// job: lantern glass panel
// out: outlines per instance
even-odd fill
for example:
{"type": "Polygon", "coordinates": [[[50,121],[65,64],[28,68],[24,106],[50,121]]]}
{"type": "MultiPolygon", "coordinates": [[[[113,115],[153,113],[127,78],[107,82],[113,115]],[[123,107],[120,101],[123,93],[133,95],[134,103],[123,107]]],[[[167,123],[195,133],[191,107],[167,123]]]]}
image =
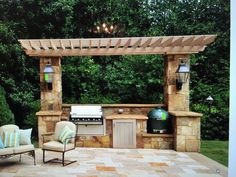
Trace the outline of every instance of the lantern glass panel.
{"type": "Polygon", "coordinates": [[[52,83],[53,79],[53,73],[45,73],[44,76],[45,81],[48,83],[52,83]]]}

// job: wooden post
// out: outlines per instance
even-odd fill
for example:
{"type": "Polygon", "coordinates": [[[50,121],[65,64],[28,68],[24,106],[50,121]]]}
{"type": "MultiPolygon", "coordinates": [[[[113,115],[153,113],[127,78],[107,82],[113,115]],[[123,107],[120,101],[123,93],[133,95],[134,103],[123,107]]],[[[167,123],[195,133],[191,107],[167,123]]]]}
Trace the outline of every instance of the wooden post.
{"type": "Polygon", "coordinates": [[[165,55],[164,58],[164,103],[166,104],[168,111],[189,111],[189,76],[187,83],[184,83],[181,90],[177,90],[176,87],[176,71],[179,65],[180,61],[180,59],[188,59],[189,56],[187,55],[165,55]]]}

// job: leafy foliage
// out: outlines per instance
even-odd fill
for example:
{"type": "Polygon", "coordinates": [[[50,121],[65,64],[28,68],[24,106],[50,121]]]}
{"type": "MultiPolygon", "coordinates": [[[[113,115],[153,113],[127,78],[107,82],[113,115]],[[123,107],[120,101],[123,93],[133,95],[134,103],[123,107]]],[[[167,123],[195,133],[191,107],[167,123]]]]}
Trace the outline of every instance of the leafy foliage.
{"type": "MultiPolygon", "coordinates": [[[[133,36],[145,36],[214,34],[218,35],[216,42],[206,48],[204,52],[191,56],[191,79],[190,88],[191,110],[203,113],[202,124],[202,138],[208,138],[227,139],[228,133],[229,82],[229,73],[230,5],[229,1],[219,0],[173,0],[169,1],[157,0],[102,0],[98,1],[92,0],[49,0],[45,1],[39,0],[35,1],[31,0],[24,1],[2,0],[0,4],[0,84],[6,91],[6,99],[15,117],[16,123],[21,126],[35,126],[37,119],[34,114],[39,108],[39,76],[38,72],[39,64],[38,60],[29,59],[21,49],[17,40],[21,38],[71,38],[133,36]],[[111,34],[105,33],[94,33],[92,29],[103,22],[107,22],[117,26],[117,31],[111,34]],[[208,114],[207,103],[203,100],[211,94],[214,100],[212,107],[212,114],[208,114]],[[219,130],[223,135],[216,134],[219,130]],[[211,127],[217,127],[216,131],[211,127]]],[[[63,71],[63,102],[70,103],[159,103],[163,101],[163,59],[159,56],[149,55],[145,56],[82,57],[66,58],[62,61],[63,71]]]]}
{"type": "Polygon", "coordinates": [[[6,94],[3,88],[0,85],[0,109],[1,107],[0,112],[0,126],[3,125],[7,124],[14,123],[14,116],[10,109],[9,110],[9,105],[7,103],[5,96],[6,94]]]}

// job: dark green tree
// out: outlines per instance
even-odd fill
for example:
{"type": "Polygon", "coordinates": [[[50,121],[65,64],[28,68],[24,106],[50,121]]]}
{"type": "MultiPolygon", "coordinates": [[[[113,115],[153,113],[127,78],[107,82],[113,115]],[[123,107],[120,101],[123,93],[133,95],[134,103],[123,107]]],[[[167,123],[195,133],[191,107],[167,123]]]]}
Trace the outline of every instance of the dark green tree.
{"type": "Polygon", "coordinates": [[[5,96],[6,94],[3,88],[0,85],[0,126],[8,124],[14,124],[15,120],[14,122],[14,116],[10,109],[5,96]]]}

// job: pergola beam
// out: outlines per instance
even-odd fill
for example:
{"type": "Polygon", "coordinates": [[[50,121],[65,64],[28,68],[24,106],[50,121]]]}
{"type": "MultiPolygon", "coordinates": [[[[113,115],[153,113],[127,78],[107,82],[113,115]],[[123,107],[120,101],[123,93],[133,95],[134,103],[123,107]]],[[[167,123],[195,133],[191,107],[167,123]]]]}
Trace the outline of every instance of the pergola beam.
{"type": "Polygon", "coordinates": [[[205,48],[205,46],[196,46],[192,47],[191,46],[187,47],[168,47],[164,51],[162,47],[150,48],[136,48],[135,50],[132,48],[117,48],[119,49],[113,48],[108,48],[110,49],[104,48],[96,49],[90,48],[92,49],[87,48],[80,50],[81,49],[64,50],[60,49],[56,50],[44,50],[38,51],[36,50],[26,51],[26,54],[30,56],[40,56],[44,57],[49,56],[47,57],[52,57],[57,56],[55,57],[70,56],[93,56],[114,55],[125,55],[133,55],[154,54],[185,54],[198,53],[199,51],[203,51],[205,48]]]}
{"type": "Polygon", "coordinates": [[[96,56],[105,55],[131,55],[154,54],[186,54],[197,53],[203,51],[206,45],[214,41],[217,35],[193,35],[191,36],[171,36],[137,37],[115,38],[105,38],[73,39],[35,39],[19,40],[26,53],[31,56],[45,57],[49,56],[53,57],[62,56],[85,56],[92,55],[96,56]]]}

